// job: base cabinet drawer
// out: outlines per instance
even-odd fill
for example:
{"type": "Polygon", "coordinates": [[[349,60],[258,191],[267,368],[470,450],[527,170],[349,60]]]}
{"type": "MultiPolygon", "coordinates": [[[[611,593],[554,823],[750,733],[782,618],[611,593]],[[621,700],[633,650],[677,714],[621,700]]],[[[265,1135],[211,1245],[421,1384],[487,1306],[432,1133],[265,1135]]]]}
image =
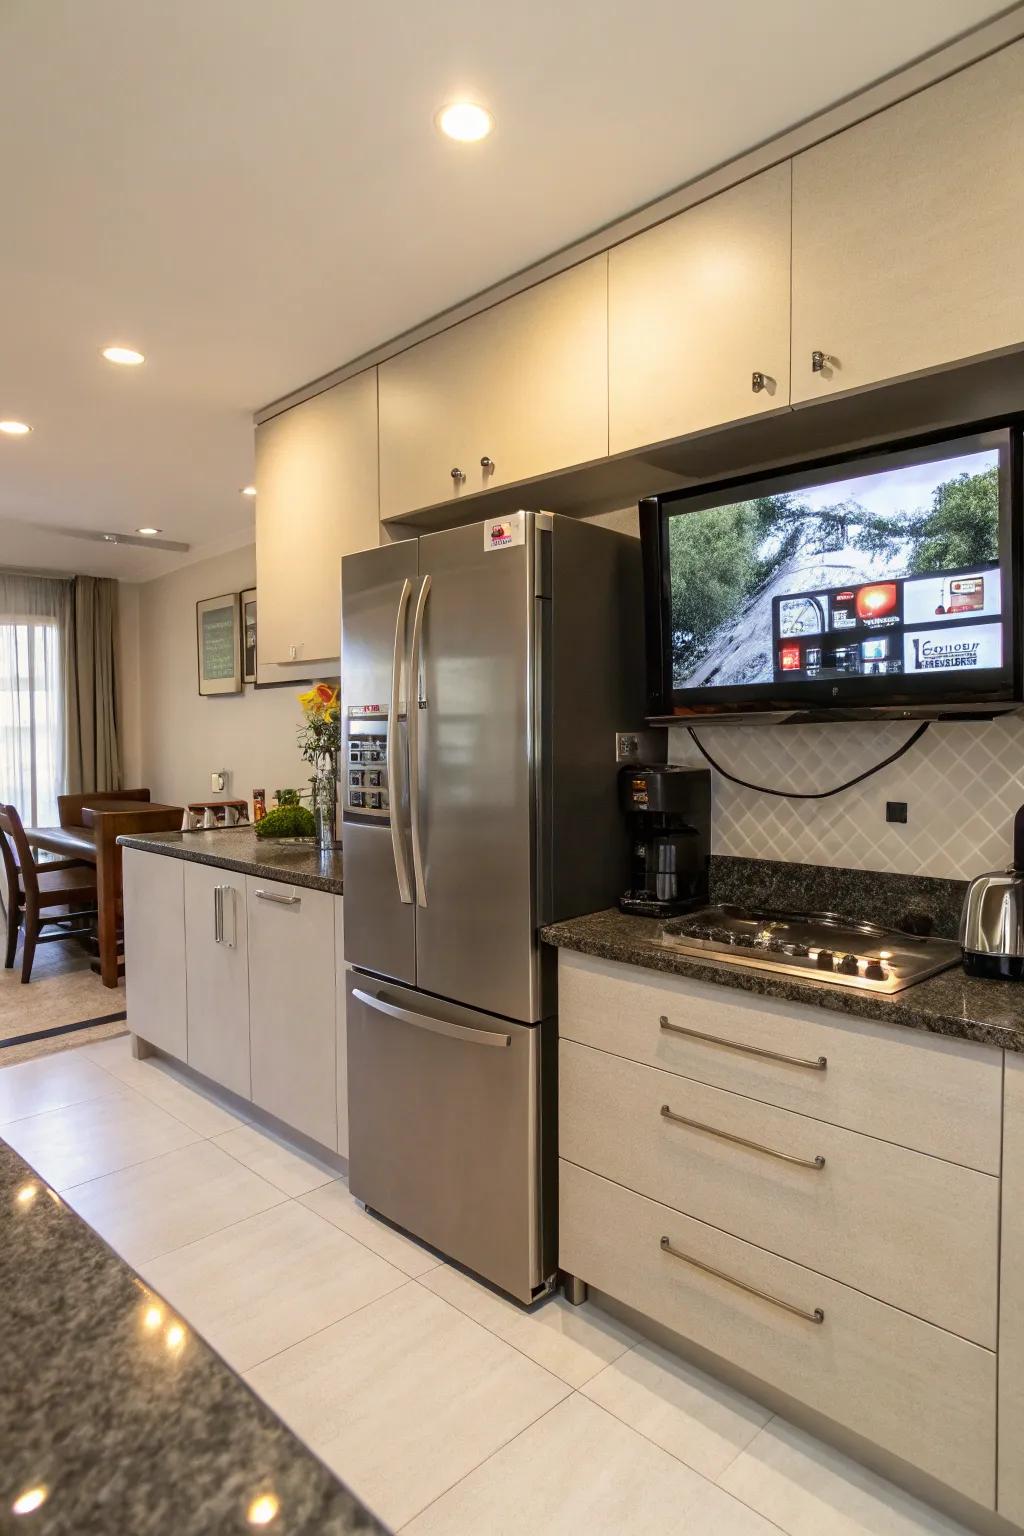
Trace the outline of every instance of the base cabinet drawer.
{"type": "Polygon", "coordinates": [[[246,890],[249,960],[252,1099],[257,1105],[331,1150],[337,1147],[337,1028],[335,984],[335,927],[334,898],[329,894],[246,876],[246,890]]]}
{"type": "Polygon", "coordinates": [[[626,1189],[563,1160],[560,1165],[560,1264],[568,1272],[902,1458],[987,1508],[993,1508],[995,1485],[996,1354],[626,1189]]]}
{"type": "Polygon", "coordinates": [[[744,992],[725,986],[668,975],[564,951],[559,954],[559,1035],[743,1095],[989,1173],[999,1173],[1002,1078],[1002,1052],[959,1041],[744,992]],[[755,1054],[767,1050],[787,1060],[755,1054]]]}
{"type": "Polygon", "coordinates": [[[708,1222],[990,1348],[996,1346],[999,1192],[997,1178],[567,1041],[560,1042],[560,1155],[678,1210],[708,1222]]]}

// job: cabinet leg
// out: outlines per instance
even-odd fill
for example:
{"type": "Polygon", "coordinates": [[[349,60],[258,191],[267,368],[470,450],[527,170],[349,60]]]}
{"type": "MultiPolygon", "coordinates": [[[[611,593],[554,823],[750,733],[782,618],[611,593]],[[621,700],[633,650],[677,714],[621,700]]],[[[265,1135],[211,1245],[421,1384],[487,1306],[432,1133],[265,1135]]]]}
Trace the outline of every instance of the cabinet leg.
{"type": "Polygon", "coordinates": [[[573,1275],[563,1274],[562,1279],[562,1288],[565,1299],[573,1306],[579,1306],[587,1300],[588,1288],[585,1282],[573,1275]]]}
{"type": "Polygon", "coordinates": [[[135,1059],[142,1060],[155,1054],[155,1048],[138,1035],[133,1033],[131,1036],[131,1046],[132,1054],[135,1059]]]}

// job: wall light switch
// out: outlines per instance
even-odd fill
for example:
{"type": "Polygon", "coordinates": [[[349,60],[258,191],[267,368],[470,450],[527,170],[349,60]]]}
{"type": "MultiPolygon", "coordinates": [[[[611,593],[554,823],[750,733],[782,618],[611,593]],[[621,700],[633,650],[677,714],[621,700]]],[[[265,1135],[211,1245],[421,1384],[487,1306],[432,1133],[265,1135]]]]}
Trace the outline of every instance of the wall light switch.
{"type": "Polygon", "coordinates": [[[225,793],[227,786],[228,774],[228,770],[216,770],[211,773],[211,787],[214,793],[225,793]]]}

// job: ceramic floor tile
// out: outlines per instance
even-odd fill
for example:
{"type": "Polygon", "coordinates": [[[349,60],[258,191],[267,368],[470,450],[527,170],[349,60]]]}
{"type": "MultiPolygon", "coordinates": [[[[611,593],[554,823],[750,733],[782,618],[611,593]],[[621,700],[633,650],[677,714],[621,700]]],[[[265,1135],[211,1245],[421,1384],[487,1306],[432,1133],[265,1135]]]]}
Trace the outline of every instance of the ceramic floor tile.
{"type": "Polygon", "coordinates": [[[419,1243],[365,1212],[351,1195],[346,1180],[342,1178],[300,1197],[301,1203],[325,1218],[411,1277],[420,1276],[437,1267],[443,1261],[419,1243]]]}
{"type": "Polygon", "coordinates": [[[78,1186],[67,1192],[68,1202],[130,1263],[136,1265],[196,1241],[283,1201],[283,1194],[210,1142],[200,1141],[176,1151],[78,1186]]]}
{"type": "Polygon", "coordinates": [[[289,1196],[296,1197],[338,1179],[340,1175],[338,1168],[333,1168],[306,1152],[282,1144],[265,1131],[255,1126],[242,1125],[216,1137],[215,1143],[289,1196]]]}
{"type": "Polygon", "coordinates": [[[62,1190],[154,1158],[197,1140],[197,1133],[149,1101],[112,1082],[109,1094],[8,1123],[3,1130],[4,1138],[55,1188],[62,1190]]]}
{"type": "Polygon", "coordinates": [[[720,1485],[793,1536],[896,1536],[971,1536],[967,1530],[836,1451],[776,1418],[763,1430],[720,1479],[720,1485]]]}
{"type": "Polygon", "coordinates": [[[83,1048],[83,1055],[88,1053],[94,1062],[119,1082],[152,1101],[205,1137],[212,1137],[239,1127],[243,1122],[241,1118],[198,1090],[177,1074],[172,1066],[158,1058],[134,1059],[124,1040],[118,1039],[83,1048]]]}
{"type": "Polygon", "coordinates": [[[755,1437],[772,1416],[766,1409],[668,1352],[645,1341],[600,1372],[582,1388],[586,1396],[667,1451],[715,1481],[755,1437]]]}
{"type": "Polygon", "coordinates": [[[409,1284],[408,1277],[320,1218],[291,1200],[143,1265],[143,1277],[238,1370],[244,1370],[297,1343],[401,1285],[409,1284]]]}
{"type": "Polygon", "coordinates": [[[545,1536],[659,1536],[688,1530],[685,1514],[713,1487],[702,1477],[576,1393],[477,1468],[405,1528],[405,1536],[545,1536]]]}
{"type": "Polygon", "coordinates": [[[442,1265],[421,1277],[424,1285],[572,1386],[579,1387],[637,1343],[639,1336],[589,1303],[574,1308],[558,1295],[528,1311],[448,1265],[442,1265]]]}
{"type": "Polygon", "coordinates": [[[67,1053],[60,1053],[5,1067],[0,1055],[0,1125],[22,1118],[116,1092],[117,1084],[95,1064],[83,1058],[67,1053]]]}
{"type": "Polygon", "coordinates": [[[251,1385],[289,1425],[387,1524],[401,1526],[562,1398],[569,1391],[565,1385],[424,1288],[413,1283],[395,1291],[247,1373],[251,1385]]]}
{"type": "MultiPolygon", "coordinates": [[[[686,1513],[678,1528],[679,1536],[780,1536],[780,1527],[736,1499],[719,1487],[711,1486],[686,1513]]],[[[831,1536],[831,1532],[822,1529],[817,1536],[831,1536]]]]}

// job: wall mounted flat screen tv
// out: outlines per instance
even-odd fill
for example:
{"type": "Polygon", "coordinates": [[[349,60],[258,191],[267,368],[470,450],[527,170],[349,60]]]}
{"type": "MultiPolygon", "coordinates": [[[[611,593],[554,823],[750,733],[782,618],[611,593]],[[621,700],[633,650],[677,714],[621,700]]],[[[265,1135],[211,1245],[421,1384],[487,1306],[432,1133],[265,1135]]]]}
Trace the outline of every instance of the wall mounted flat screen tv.
{"type": "Polygon", "coordinates": [[[838,718],[875,713],[927,714],[1010,707],[1022,698],[1018,612],[1020,595],[1021,441],[1017,423],[939,436],[673,493],[641,503],[648,666],[648,712],[653,718],[698,718],[784,712],[838,718]]]}

